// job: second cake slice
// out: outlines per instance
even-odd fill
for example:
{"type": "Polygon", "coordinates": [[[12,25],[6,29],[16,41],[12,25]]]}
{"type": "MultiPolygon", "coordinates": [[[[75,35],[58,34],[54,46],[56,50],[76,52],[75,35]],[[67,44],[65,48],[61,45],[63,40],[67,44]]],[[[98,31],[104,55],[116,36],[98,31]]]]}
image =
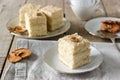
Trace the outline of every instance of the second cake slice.
{"type": "Polygon", "coordinates": [[[47,19],[48,31],[53,31],[62,27],[63,25],[63,10],[60,8],[53,6],[47,6],[41,9],[41,11],[46,15],[47,19]]]}
{"type": "Polygon", "coordinates": [[[47,24],[46,17],[43,13],[39,11],[40,12],[36,11],[32,11],[30,12],[25,14],[25,18],[26,28],[28,31],[29,37],[36,37],[44,35],[47,35],[47,24]]]}

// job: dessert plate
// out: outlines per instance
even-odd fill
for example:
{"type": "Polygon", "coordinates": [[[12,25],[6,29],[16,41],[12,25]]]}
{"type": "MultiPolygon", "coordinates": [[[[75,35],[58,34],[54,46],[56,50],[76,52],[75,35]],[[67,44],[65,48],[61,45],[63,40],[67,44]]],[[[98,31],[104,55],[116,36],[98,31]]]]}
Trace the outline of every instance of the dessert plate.
{"type": "MultiPolygon", "coordinates": [[[[102,23],[102,21],[108,20],[119,21],[120,21],[120,18],[108,17],[102,17],[98,18],[95,18],[88,21],[85,25],[85,29],[91,34],[95,36],[103,38],[103,37],[99,36],[98,33],[98,29],[99,31],[102,23]]],[[[117,36],[114,38],[120,38],[120,32],[116,33],[117,36]]],[[[104,37],[104,38],[105,38],[106,37],[104,37]]]]}
{"type": "Polygon", "coordinates": [[[71,25],[69,21],[64,18],[63,20],[64,22],[64,26],[63,27],[52,32],[48,32],[48,35],[37,37],[29,37],[28,34],[23,34],[17,33],[12,31],[12,32],[9,30],[10,26],[17,26],[19,22],[17,21],[19,21],[18,17],[11,19],[7,24],[7,28],[11,34],[16,36],[19,37],[24,38],[37,39],[42,39],[56,36],[64,33],[68,31],[70,27],[70,25],[71,25]]]}
{"type": "Polygon", "coordinates": [[[73,69],[73,70],[69,68],[60,61],[59,58],[58,54],[57,47],[50,48],[49,51],[48,49],[44,56],[44,60],[46,64],[47,64],[52,68],[57,71],[61,73],[66,73],[70,74],[77,73],[82,73],[91,71],[95,69],[100,66],[100,65],[103,61],[103,58],[100,52],[95,48],[91,46],[90,49],[91,47],[91,63],[88,64],[84,66],[77,68],[78,69],[73,69]]]}

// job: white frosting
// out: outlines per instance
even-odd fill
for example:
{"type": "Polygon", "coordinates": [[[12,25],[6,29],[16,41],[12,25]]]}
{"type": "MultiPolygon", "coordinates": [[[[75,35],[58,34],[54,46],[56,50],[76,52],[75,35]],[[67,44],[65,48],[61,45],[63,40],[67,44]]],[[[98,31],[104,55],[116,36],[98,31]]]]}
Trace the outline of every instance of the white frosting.
{"type": "Polygon", "coordinates": [[[86,39],[85,39],[77,34],[77,33],[74,34],[65,36],[65,37],[59,39],[58,42],[60,42],[60,44],[67,47],[68,45],[68,47],[73,46],[73,49],[76,51],[80,49],[81,51],[85,51],[84,50],[89,48],[90,46],[90,42],[86,39]]]}
{"type": "Polygon", "coordinates": [[[58,42],[58,51],[60,59],[61,61],[62,59],[62,63],[63,62],[71,68],[73,68],[77,67],[82,66],[82,65],[90,62],[90,42],[86,39],[85,39],[77,34],[77,33],[74,34],[65,36],[65,37],[59,39],[58,42]],[[79,61],[79,63],[82,63],[78,65],[77,65],[79,61]],[[84,60],[86,61],[83,61],[84,60]]]}

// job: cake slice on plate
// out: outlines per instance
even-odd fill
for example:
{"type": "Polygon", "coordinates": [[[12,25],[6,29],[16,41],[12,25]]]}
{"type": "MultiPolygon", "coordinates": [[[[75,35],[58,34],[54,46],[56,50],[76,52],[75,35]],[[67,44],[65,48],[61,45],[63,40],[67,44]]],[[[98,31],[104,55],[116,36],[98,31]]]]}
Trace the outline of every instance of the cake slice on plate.
{"type": "Polygon", "coordinates": [[[48,31],[53,31],[62,27],[63,25],[63,12],[62,8],[54,7],[56,6],[49,6],[51,5],[44,7],[40,10],[46,15],[47,19],[48,31]]]}
{"type": "Polygon", "coordinates": [[[24,28],[25,28],[25,18],[24,14],[30,10],[35,9],[35,5],[30,3],[29,3],[27,4],[26,4],[20,8],[19,13],[19,25],[24,28]]]}
{"type": "Polygon", "coordinates": [[[36,10],[34,9],[38,10],[42,8],[42,6],[40,5],[36,5],[29,3],[26,4],[20,8],[19,13],[19,26],[23,27],[24,29],[25,27],[25,13],[27,13],[31,11],[32,10],[36,10]]]}
{"type": "Polygon", "coordinates": [[[31,11],[30,12],[25,14],[25,18],[26,28],[28,31],[29,37],[38,37],[43,35],[47,35],[47,24],[46,17],[43,13],[39,11],[39,12],[35,10],[36,11],[33,10],[31,11]]]}
{"type": "Polygon", "coordinates": [[[59,39],[58,42],[58,49],[59,57],[60,61],[70,68],[73,69],[74,69],[87,64],[90,63],[91,60],[90,55],[90,42],[86,39],[85,39],[77,34],[77,33],[74,34],[65,36],[65,37],[59,39]]]}

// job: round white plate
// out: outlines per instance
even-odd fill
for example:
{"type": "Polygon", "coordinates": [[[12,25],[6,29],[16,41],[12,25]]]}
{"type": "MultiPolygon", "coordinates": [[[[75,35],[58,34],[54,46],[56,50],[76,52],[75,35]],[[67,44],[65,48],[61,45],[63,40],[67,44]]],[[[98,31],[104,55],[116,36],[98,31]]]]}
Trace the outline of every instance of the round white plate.
{"type": "MultiPolygon", "coordinates": [[[[11,34],[16,36],[19,37],[25,38],[38,39],[42,39],[56,36],[64,33],[68,31],[70,27],[70,25],[71,25],[69,21],[64,18],[63,20],[64,22],[64,26],[63,27],[52,32],[48,32],[48,35],[37,37],[29,37],[28,34],[23,34],[12,32],[10,31],[11,34]]],[[[8,31],[10,26],[14,26],[18,25],[19,21],[18,17],[11,19],[7,24],[7,25],[8,31]]]]}
{"type": "MultiPolygon", "coordinates": [[[[96,36],[100,37],[97,35],[97,31],[101,29],[100,28],[103,20],[104,21],[107,20],[120,21],[120,18],[108,17],[101,17],[99,18],[95,18],[88,21],[85,25],[85,29],[91,34],[95,36],[96,36]]],[[[117,38],[120,37],[120,32],[116,33],[117,36],[117,38]]]]}
{"type": "Polygon", "coordinates": [[[50,48],[45,54],[44,56],[44,60],[50,67],[59,72],[64,73],[70,73],[68,74],[75,73],[82,73],[91,71],[95,69],[100,66],[100,65],[103,61],[103,58],[100,52],[95,48],[91,46],[90,49],[91,47],[91,63],[79,68],[75,69],[73,69],[73,70],[69,68],[65,65],[59,60],[58,55],[57,47],[50,48]]]}

